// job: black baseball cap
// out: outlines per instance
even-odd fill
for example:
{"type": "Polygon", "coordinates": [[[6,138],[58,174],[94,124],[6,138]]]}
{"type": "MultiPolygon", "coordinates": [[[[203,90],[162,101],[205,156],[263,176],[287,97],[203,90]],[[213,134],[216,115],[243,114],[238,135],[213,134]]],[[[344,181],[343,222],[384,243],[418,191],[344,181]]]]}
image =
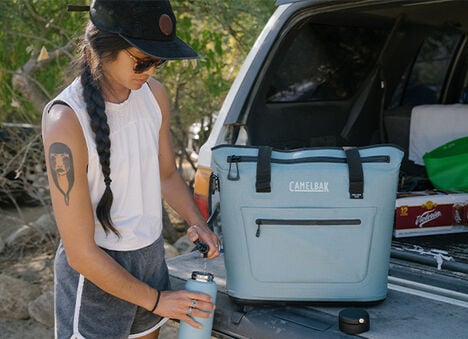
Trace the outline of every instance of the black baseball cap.
{"type": "Polygon", "coordinates": [[[133,46],[153,57],[171,60],[196,58],[197,54],[192,48],[176,36],[176,19],[169,0],[94,0],[89,8],[90,18],[93,24],[100,29],[117,34],[133,46]]]}

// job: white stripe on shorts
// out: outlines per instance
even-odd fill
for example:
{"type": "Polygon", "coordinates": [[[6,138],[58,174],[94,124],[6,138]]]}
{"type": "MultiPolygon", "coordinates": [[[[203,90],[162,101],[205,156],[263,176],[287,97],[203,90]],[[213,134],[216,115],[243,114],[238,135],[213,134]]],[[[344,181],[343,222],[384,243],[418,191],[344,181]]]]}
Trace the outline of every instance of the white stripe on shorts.
{"type": "MultiPolygon", "coordinates": [[[[79,318],[83,289],[85,279],[83,275],[80,274],[77,289],[77,294],[75,306],[74,316],[73,323],[73,336],[69,339],[87,339],[79,333],[79,318]]],[[[142,337],[155,331],[166,323],[170,318],[162,318],[156,325],[149,329],[143,332],[132,334],[129,337],[129,339],[142,337]]]]}
{"type": "Polygon", "coordinates": [[[170,318],[162,318],[156,325],[149,329],[143,332],[133,334],[129,335],[129,339],[142,337],[155,331],[166,323],[169,319],[170,318]]]}
{"type": "Polygon", "coordinates": [[[80,274],[77,289],[75,308],[74,314],[73,325],[73,331],[74,333],[72,338],[85,339],[79,332],[79,317],[81,305],[84,281],[84,276],[80,274]]]}

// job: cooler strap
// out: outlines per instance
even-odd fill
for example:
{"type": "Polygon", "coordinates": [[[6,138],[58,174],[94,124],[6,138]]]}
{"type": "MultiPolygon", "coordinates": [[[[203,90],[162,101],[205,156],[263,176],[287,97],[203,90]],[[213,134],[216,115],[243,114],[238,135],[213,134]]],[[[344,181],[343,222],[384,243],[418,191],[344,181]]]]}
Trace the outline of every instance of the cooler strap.
{"type": "Polygon", "coordinates": [[[349,191],[351,199],[363,199],[364,182],[364,178],[362,164],[358,148],[346,148],[345,153],[347,158],[347,162],[349,171],[349,191]]]}
{"type": "Polygon", "coordinates": [[[272,148],[268,146],[260,146],[259,149],[257,158],[256,179],[256,193],[266,193],[271,192],[271,187],[270,183],[271,179],[271,160],[272,148]]]}

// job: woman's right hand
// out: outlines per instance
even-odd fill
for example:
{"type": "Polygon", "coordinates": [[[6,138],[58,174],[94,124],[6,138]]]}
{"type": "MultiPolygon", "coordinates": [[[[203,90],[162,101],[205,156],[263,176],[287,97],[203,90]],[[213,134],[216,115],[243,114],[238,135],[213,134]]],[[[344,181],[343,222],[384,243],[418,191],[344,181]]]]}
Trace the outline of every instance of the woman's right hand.
{"type": "Polygon", "coordinates": [[[212,302],[211,296],[203,293],[184,290],[179,290],[177,291],[160,291],[161,295],[157,308],[154,311],[154,313],[164,317],[181,320],[196,328],[202,328],[201,324],[195,321],[192,317],[209,318],[216,307],[212,302]]]}

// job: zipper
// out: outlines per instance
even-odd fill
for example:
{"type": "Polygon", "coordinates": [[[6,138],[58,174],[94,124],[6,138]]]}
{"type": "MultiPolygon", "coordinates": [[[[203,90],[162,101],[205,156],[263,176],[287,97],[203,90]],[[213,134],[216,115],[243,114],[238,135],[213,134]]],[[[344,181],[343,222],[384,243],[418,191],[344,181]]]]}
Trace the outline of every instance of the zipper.
{"type": "Polygon", "coordinates": [[[256,224],[257,224],[256,237],[260,237],[260,230],[262,225],[283,225],[306,226],[334,226],[357,225],[361,225],[361,219],[266,219],[260,218],[255,220],[256,224]]]}
{"type": "MultiPolygon", "coordinates": [[[[271,158],[270,163],[283,164],[313,163],[347,163],[347,158],[338,157],[322,156],[314,156],[312,157],[297,158],[289,159],[285,159],[271,158]]],[[[258,158],[257,156],[231,155],[227,157],[227,161],[229,165],[227,179],[231,181],[236,181],[240,180],[239,163],[244,162],[257,162],[258,158]]],[[[361,163],[390,163],[390,156],[384,155],[379,155],[377,156],[369,156],[360,158],[361,163]]]]}
{"type": "MultiPolygon", "coordinates": [[[[271,158],[271,163],[284,164],[311,163],[327,162],[332,163],[346,163],[348,159],[339,157],[319,156],[312,157],[307,157],[295,159],[283,159],[271,158]]],[[[257,162],[257,156],[246,156],[232,155],[227,157],[227,162],[230,164],[237,164],[241,162],[257,162]]],[[[375,156],[361,157],[361,162],[366,163],[390,163],[390,156],[381,155],[379,156],[375,156]]]]}

